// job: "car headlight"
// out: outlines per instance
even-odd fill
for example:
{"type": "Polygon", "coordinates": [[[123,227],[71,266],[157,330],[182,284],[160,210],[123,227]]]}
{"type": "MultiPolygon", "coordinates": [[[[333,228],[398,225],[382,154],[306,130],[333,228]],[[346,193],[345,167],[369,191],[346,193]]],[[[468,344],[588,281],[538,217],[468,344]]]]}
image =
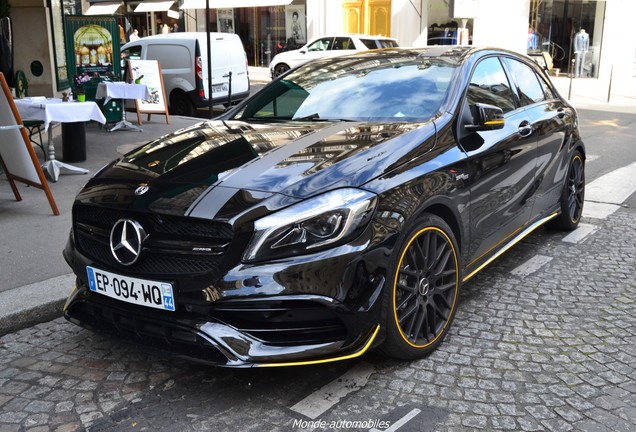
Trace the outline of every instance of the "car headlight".
{"type": "Polygon", "coordinates": [[[254,228],[254,235],[243,256],[244,261],[278,258],[312,252],[344,242],[354,237],[365,227],[371,216],[377,200],[375,194],[362,190],[349,188],[334,190],[291,206],[256,221],[254,228]]]}

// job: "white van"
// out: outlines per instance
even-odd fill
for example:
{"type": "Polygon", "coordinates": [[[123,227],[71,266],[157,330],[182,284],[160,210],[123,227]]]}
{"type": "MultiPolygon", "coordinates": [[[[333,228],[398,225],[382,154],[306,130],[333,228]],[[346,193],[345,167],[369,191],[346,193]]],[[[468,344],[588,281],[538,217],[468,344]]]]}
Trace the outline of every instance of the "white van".
{"type": "MultiPolygon", "coordinates": [[[[206,32],[177,32],[145,37],[122,46],[121,53],[122,71],[127,59],[158,60],[161,67],[166,95],[171,113],[179,115],[193,116],[197,108],[208,108],[207,36],[206,32]]],[[[210,33],[211,51],[213,105],[235,103],[249,96],[250,88],[246,55],[239,36],[234,33],[210,33]]]]}

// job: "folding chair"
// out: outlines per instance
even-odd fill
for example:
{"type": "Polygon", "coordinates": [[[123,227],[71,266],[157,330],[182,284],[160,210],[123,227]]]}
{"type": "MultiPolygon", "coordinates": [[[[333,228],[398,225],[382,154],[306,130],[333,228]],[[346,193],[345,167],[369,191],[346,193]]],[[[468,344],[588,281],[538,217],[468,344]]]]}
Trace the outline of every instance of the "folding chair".
{"type": "MultiPolygon", "coordinates": [[[[23,119],[23,123],[28,132],[28,136],[30,141],[41,149],[46,160],[47,154],[42,137],[42,128],[45,121],[28,119],[23,119]]],[[[15,78],[16,88],[16,97],[20,99],[28,96],[28,84],[25,73],[21,70],[17,70],[15,78]]]]}

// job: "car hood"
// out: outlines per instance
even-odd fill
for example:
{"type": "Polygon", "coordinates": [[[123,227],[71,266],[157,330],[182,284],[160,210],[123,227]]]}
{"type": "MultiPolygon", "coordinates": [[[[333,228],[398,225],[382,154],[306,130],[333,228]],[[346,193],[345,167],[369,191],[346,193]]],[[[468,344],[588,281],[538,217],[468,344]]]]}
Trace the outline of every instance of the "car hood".
{"type": "Polygon", "coordinates": [[[144,211],[230,220],[248,208],[267,200],[265,212],[270,212],[310,196],[339,187],[358,187],[411,159],[434,146],[435,128],[433,122],[417,123],[296,122],[264,123],[248,123],[237,121],[209,121],[185,128],[148,143],[106,166],[90,180],[78,196],[77,202],[130,207],[144,211]]]}

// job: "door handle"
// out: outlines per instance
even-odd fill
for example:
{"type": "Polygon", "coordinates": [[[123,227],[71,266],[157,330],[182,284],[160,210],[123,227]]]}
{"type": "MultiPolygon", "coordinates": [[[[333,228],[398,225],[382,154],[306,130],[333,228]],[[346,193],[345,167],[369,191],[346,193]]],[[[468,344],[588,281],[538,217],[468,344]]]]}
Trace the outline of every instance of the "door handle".
{"type": "Polygon", "coordinates": [[[525,122],[520,125],[518,130],[519,134],[523,137],[527,137],[531,135],[533,132],[533,128],[529,123],[525,122]]]}
{"type": "Polygon", "coordinates": [[[557,111],[557,117],[560,119],[564,119],[567,115],[567,113],[564,108],[559,108],[557,111]]]}

